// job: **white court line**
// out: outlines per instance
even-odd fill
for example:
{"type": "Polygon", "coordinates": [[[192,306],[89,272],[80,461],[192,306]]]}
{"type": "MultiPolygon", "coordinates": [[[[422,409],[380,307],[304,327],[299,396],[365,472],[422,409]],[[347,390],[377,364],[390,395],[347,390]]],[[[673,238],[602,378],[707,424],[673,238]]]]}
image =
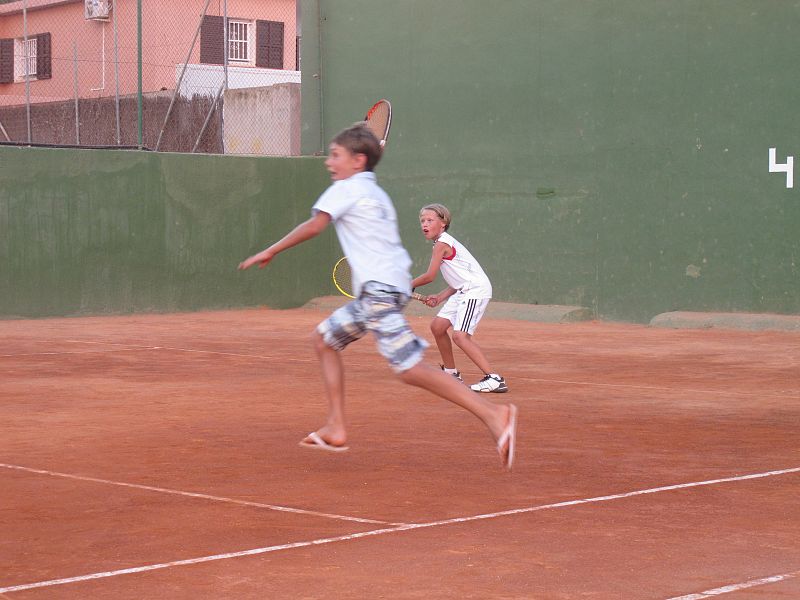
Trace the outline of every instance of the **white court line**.
{"type": "Polygon", "coordinates": [[[800,575],[800,571],[794,571],[794,572],[757,579],[741,583],[729,585],[701,592],[669,598],[668,600],[699,600],[745,589],[778,582],[793,578],[800,575]]]}
{"type": "Polygon", "coordinates": [[[4,468],[14,470],[75,480],[123,487],[155,492],[227,503],[250,507],[263,508],[278,511],[362,523],[399,526],[405,523],[391,523],[384,521],[320,512],[297,508],[248,501],[199,493],[189,492],[159,487],[103,479],[45,470],[15,465],[0,463],[0,468],[4,468]]]}
{"type": "Polygon", "coordinates": [[[417,527],[412,525],[407,525],[402,527],[381,529],[321,539],[279,545],[182,560],[91,574],[79,576],[0,588],[0,594],[86,581],[128,574],[145,572],[179,566],[191,565],[246,556],[250,556],[285,550],[350,540],[417,527]]]}
{"type": "Polygon", "coordinates": [[[6,587],[0,589],[0,594],[85,581],[128,574],[202,563],[305,547],[348,541],[367,537],[475,521],[565,507],[622,499],[645,494],[768,477],[800,472],[800,467],[760,473],[659,487],[591,498],[568,501],[465,517],[454,518],[424,523],[409,524],[326,538],[291,543],[226,553],[130,568],[6,587]]]}

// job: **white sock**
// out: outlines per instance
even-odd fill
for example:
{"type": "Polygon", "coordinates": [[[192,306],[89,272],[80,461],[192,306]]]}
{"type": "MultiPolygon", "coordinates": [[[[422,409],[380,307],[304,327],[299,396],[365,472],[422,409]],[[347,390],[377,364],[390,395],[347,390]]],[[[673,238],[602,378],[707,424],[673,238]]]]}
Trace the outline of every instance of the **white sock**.
{"type": "Polygon", "coordinates": [[[448,368],[444,368],[444,372],[450,374],[454,374],[458,373],[457,369],[453,368],[453,369],[448,368]]]}

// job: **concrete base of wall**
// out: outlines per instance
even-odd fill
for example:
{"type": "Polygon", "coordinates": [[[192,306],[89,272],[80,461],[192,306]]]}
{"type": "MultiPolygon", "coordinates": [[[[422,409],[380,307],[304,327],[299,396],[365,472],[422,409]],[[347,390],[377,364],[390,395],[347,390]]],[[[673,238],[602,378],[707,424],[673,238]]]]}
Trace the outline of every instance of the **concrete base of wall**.
{"type": "MultiPolygon", "coordinates": [[[[753,330],[771,330],[800,331],[800,315],[757,314],[753,313],[710,313],[677,311],[659,314],[650,321],[650,326],[668,328],[689,328],[693,329],[714,328],[753,330]]],[[[489,318],[551,323],[560,323],[589,321],[594,318],[589,308],[576,306],[518,304],[492,301],[486,313],[489,318]]],[[[316,310],[331,311],[345,304],[349,300],[342,296],[325,296],[314,298],[305,304],[302,308],[316,310]]],[[[429,308],[418,302],[412,301],[405,311],[407,315],[433,317],[437,310],[429,308]]]]}
{"type": "Polygon", "coordinates": [[[753,313],[709,313],[676,311],[659,314],[650,321],[650,325],[655,327],[676,328],[720,328],[754,330],[762,330],[769,329],[789,331],[800,331],[800,315],[757,314],[753,313]]]}
{"type": "MultiPolygon", "coordinates": [[[[498,319],[520,320],[553,323],[587,321],[593,318],[590,310],[584,307],[572,306],[544,305],[518,304],[492,301],[487,310],[487,317],[498,319]]],[[[312,299],[302,308],[320,310],[334,310],[349,300],[342,296],[325,296],[312,299]]],[[[420,303],[412,300],[404,313],[414,316],[425,316],[434,317],[437,311],[420,303]]]]}
{"type": "Polygon", "coordinates": [[[591,321],[594,317],[591,310],[585,307],[565,305],[539,305],[498,302],[492,301],[487,310],[487,316],[496,319],[505,319],[552,323],[560,323],[584,321],[591,321]]]}

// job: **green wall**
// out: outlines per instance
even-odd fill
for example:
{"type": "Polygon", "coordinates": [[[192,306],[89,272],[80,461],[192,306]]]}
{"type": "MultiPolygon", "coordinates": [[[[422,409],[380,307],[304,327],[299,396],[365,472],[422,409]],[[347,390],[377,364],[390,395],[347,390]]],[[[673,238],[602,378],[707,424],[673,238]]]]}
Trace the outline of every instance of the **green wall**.
{"type": "Polygon", "coordinates": [[[242,259],[264,247],[310,215],[310,206],[329,181],[320,159],[306,158],[285,159],[166,154],[139,152],[0,147],[0,317],[29,317],[145,311],[187,311],[199,309],[265,305],[276,307],[296,306],[317,295],[333,293],[328,274],[340,250],[331,232],[279,257],[268,269],[240,272],[235,268],[242,259]]]}
{"type": "MultiPolygon", "coordinates": [[[[779,160],[800,153],[800,78],[797,73],[800,2],[784,0],[500,0],[404,0],[385,4],[356,0],[303,0],[303,143],[306,154],[321,153],[334,132],[358,119],[375,99],[388,96],[395,108],[393,129],[378,177],[396,201],[404,240],[421,270],[430,254],[416,223],[421,204],[442,201],[454,211],[453,232],[478,256],[493,280],[497,299],[511,302],[586,305],[601,319],[645,322],[657,314],[672,310],[800,313],[800,186],[787,190],[785,175],[768,172],[768,148],[777,147],[779,160]]],[[[317,295],[332,293],[327,272],[340,249],[331,232],[283,255],[266,271],[236,272],[238,262],[302,221],[328,180],[320,158],[254,158],[82,150],[0,147],[0,317],[187,310],[260,305],[294,307],[317,295]]]]}
{"type": "Polygon", "coordinates": [[[777,147],[779,160],[800,153],[800,78],[797,74],[800,2],[784,0],[500,0],[370,2],[366,0],[303,0],[303,61],[304,151],[314,153],[339,129],[357,119],[376,98],[388,97],[394,106],[393,129],[379,175],[404,220],[403,236],[420,268],[429,253],[415,224],[420,205],[441,200],[455,212],[452,232],[478,256],[494,282],[496,298],[513,302],[584,305],[604,319],[642,321],[669,310],[800,313],[800,178],[795,189],[787,189],[784,174],[768,173],[768,148],[777,147]]]}

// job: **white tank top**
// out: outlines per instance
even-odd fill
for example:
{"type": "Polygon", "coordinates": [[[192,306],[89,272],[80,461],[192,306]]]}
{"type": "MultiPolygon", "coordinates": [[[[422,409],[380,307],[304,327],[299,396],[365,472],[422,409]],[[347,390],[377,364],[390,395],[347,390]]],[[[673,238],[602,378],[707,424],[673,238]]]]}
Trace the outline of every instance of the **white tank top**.
{"type": "Polygon", "coordinates": [[[435,241],[447,244],[451,249],[450,255],[443,258],[440,269],[443,277],[449,286],[465,294],[471,298],[492,298],[492,287],[489,279],[478,262],[465,247],[447,232],[443,232],[435,241]]]}

